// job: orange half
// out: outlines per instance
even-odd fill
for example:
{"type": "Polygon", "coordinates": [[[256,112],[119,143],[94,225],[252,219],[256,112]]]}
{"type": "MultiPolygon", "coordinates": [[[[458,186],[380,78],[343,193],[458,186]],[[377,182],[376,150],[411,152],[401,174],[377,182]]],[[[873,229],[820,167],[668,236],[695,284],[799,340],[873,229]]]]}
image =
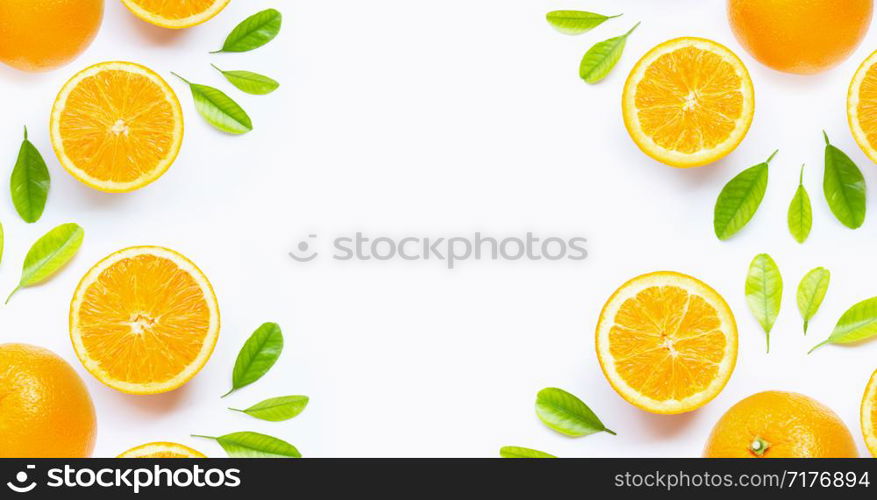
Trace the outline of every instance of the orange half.
{"type": "Polygon", "coordinates": [[[143,187],[153,182],[166,172],[178,155],[183,137],[183,116],[179,101],[170,86],[155,72],[143,66],[128,62],[106,62],[89,67],[73,76],[63,87],[55,100],[50,121],[50,131],[53,147],[62,166],[77,179],[90,187],[107,192],[129,192],[143,187]]]}
{"type": "Polygon", "coordinates": [[[154,0],[122,0],[125,6],[139,18],[150,23],[164,28],[179,29],[194,26],[205,22],[214,17],[228,5],[231,0],[186,0],[182,1],[154,0]]]}
{"type": "Polygon", "coordinates": [[[644,55],[631,71],[624,88],[622,104],[624,121],[631,138],[644,153],[665,164],[681,168],[701,166],[714,162],[732,152],[747,134],[753,118],[755,103],[753,86],[748,71],[742,62],[731,50],[711,40],[687,37],[668,41],[657,46],[644,55]]]}
{"type": "Polygon", "coordinates": [[[205,364],[212,353],[219,334],[220,321],[218,304],[212,288],[205,275],[190,261],[179,253],[160,247],[131,247],[115,253],[96,264],[83,278],[75,291],[70,310],[70,334],[75,352],[86,369],[104,384],[120,391],[132,394],[152,394],[165,392],[178,388],[196,375],[205,364]]]}
{"type": "Polygon", "coordinates": [[[203,453],[181,444],[170,442],[152,442],[129,449],[121,454],[116,458],[208,458],[203,453]]]}
{"type": "Polygon", "coordinates": [[[847,102],[847,112],[849,125],[853,136],[862,150],[872,161],[877,162],[877,50],[860,65],[852,80],[848,91],[847,102]]]}
{"type": "Polygon", "coordinates": [[[656,272],[637,277],[622,285],[608,300],[601,313],[596,331],[596,350],[603,373],[617,393],[633,405],[652,413],[673,414],[695,410],[713,399],[726,385],[735,367],[738,343],[735,319],[726,302],[715,290],[695,278],[675,272],[656,272]]]}
{"type": "Polygon", "coordinates": [[[865,391],[861,405],[861,425],[864,438],[868,449],[873,457],[877,458],[877,371],[875,371],[870,380],[865,391]]]}

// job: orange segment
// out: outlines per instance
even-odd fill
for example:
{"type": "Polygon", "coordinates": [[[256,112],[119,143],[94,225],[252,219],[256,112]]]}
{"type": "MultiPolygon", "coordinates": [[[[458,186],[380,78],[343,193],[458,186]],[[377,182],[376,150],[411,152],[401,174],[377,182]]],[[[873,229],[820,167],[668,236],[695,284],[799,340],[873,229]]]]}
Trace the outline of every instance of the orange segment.
{"type": "Polygon", "coordinates": [[[877,458],[877,370],[872,375],[872,376],[866,388],[861,405],[861,425],[864,438],[868,449],[873,457],[877,458]]]}
{"type": "Polygon", "coordinates": [[[225,8],[231,0],[177,0],[173,1],[163,0],[122,0],[126,7],[138,17],[157,26],[175,29],[191,27],[205,22],[212,18],[225,8]]]}
{"type": "Polygon", "coordinates": [[[853,78],[850,85],[847,98],[847,115],[852,134],[862,150],[872,161],[877,162],[877,52],[874,52],[860,65],[853,78]]]}
{"type": "Polygon", "coordinates": [[[596,349],[603,372],[615,390],[631,404],[653,413],[681,413],[699,408],[716,396],[728,381],[736,361],[737,345],[737,331],[733,315],[722,297],[707,285],[689,276],[673,272],[658,272],[637,277],[623,285],[610,298],[602,311],[596,333],[596,349]]]}
{"type": "Polygon", "coordinates": [[[160,247],[134,247],[112,254],[89,271],[78,286],[71,305],[70,328],[73,345],[77,355],[87,370],[105,384],[120,391],[135,394],[152,394],[173,390],[187,382],[203,367],[213,350],[219,333],[219,314],[218,305],[210,283],[194,264],[178,253],[160,247]]]}
{"type": "Polygon", "coordinates": [[[181,444],[170,442],[152,442],[129,449],[121,454],[116,458],[208,458],[203,453],[181,444]]]}
{"type": "Polygon", "coordinates": [[[130,62],[107,62],[92,66],[78,73],[66,83],[58,95],[52,111],[50,127],[53,146],[60,162],[75,178],[96,189],[109,192],[126,192],[141,188],[162,176],[177,157],[183,137],[183,119],[180,104],[172,89],[160,76],[148,68],[130,62]]]}
{"type": "Polygon", "coordinates": [[[643,56],[633,69],[625,85],[622,105],[625,124],[632,138],[641,150],[658,161],[677,167],[691,167],[704,165],[720,159],[735,149],[748,131],[754,112],[754,92],[748,72],[737,56],[727,48],[710,40],[695,38],[680,38],[660,44],[643,56]]]}

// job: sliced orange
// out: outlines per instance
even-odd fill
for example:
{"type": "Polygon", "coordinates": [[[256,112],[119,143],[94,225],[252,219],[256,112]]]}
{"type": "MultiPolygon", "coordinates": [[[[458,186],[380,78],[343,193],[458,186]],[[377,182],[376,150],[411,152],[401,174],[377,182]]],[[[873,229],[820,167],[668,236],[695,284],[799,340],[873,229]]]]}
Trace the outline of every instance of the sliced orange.
{"type": "Polygon", "coordinates": [[[121,250],[102,260],[85,275],[75,291],[70,311],[70,333],[75,352],[86,369],[104,384],[120,391],[132,394],[154,394],[176,389],[194,377],[206,363],[216,345],[220,324],[219,308],[214,292],[205,275],[189,260],[175,251],[159,247],[143,246],[121,250]]]}
{"type": "Polygon", "coordinates": [[[646,411],[663,414],[675,414],[695,410],[712,400],[728,382],[736,362],[738,341],[735,319],[726,302],[715,290],[695,278],[675,272],[657,272],[637,277],[622,285],[609,299],[602,310],[596,330],[596,350],[601,367],[610,384],[625,400],[646,411]]]}
{"type": "Polygon", "coordinates": [[[179,101],[170,86],[155,72],[138,64],[127,62],[104,62],[87,68],[73,76],[62,88],[54,103],[50,123],[50,130],[53,147],[62,166],[78,180],[93,188],[108,192],[129,192],[143,187],[156,180],[167,171],[178,155],[183,137],[183,117],[179,101]]]}
{"type": "Polygon", "coordinates": [[[644,55],[631,71],[624,88],[622,105],[625,124],[630,136],[642,151],[653,158],[668,165],[683,168],[701,166],[714,162],[732,152],[740,143],[748,131],[753,118],[755,103],[753,86],[748,72],[741,60],[729,49],[711,40],[687,37],[668,41],[657,46],[644,55]]]}
{"type": "Polygon", "coordinates": [[[164,28],[179,29],[194,26],[205,22],[214,17],[227,6],[230,0],[186,0],[182,1],[154,0],[122,0],[126,7],[139,18],[150,23],[164,28]]]}
{"type": "Polygon", "coordinates": [[[877,458],[877,371],[874,371],[865,391],[861,405],[861,425],[864,438],[868,449],[873,457],[877,458]]]}
{"type": "Polygon", "coordinates": [[[116,458],[208,458],[203,453],[181,444],[170,442],[152,442],[129,449],[121,454],[116,458]]]}
{"type": "Polygon", "coordinates": [[[872,161],[877,162],[877,50],[860,65],[852,80],[848,91],[847,102],[847,112],[849,125],[853,136],[862,150],[872,161]]]}

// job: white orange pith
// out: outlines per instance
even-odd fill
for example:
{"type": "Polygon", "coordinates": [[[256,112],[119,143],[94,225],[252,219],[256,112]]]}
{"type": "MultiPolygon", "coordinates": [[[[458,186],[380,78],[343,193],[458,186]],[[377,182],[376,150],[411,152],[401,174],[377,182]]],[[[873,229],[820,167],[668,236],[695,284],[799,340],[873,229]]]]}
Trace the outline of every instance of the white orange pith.
{"type": "Polygon", "coordinates": [[[755,104],[753,86],[747,70],[740,59],[726,47],[710,40],[689,37],[671,40],[657,46],[644,55],[631,71],[624,88],[622,105],[625,124],[630,135],[641,150],[656,160],[675,167],[695,167],[714,162],[733,151],[746,135],[753,117],[755,104]]]}
{"type": "Polygon", "coordinates": [[[877,458],[877,371],[875,371],[870,380],[865,391],[861,405],[861,425],[864,438],[868,449],[873,457],[877,458]]]}
{"type": "Polygon", "coordinates": [[[133,13],[140,18],[155,25],[166,28],[177,29],[191,27],[205,22],[212,18],[225,8],[231,0],[122,0],[126,7],[133,13]]]}
{"type": "Polygon", "coordinates": [[[170,442],[156,442],[149,443],[132,448],[120,454],[117,458],[208,458],[203,453],[181,444],[170,442]]]}
{"type": "Polygon", "coordinates": [[[154,394],[176,389],[194,377],[210,357],[218,337],[220,321],[218,304],[212,288],[206,277],[193,263],[178,253],[161,247],[133,247],[115,253],[101,261],[88,272],[77,287],[71,304],[70,321],[71,340],[77,355],[86,369],[104,384],[123,392],[134,394],[154,394]]]}
{"type": "Polygon", "coordinates": [[[852,80],[848,91],[847,102],[847,113],[851,132],[859,146],[872,161],[877,162],[877,50],[860,65],[852,80]]]}
{"type": "Polygon", "coordinates": [[[637,407],[654,413],[671,414],[691,411],[704,405],[716,396],[728,381],[735,366],[737,353],[737,328],[732,312],[722,297],[705,283],[686,275],[674,272],[657,272],[634,278],[623,285],[610,297],[601,313],[596,332],[596,349],[601,368],[613,388],[626,400],[637,407]]]}

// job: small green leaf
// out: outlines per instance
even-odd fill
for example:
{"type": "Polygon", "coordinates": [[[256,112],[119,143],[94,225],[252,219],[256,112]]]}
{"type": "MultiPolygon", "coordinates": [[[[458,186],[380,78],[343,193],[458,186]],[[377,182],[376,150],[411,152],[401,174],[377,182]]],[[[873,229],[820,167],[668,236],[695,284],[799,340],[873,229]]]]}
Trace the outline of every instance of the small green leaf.
{"type": "Polygon", "coordinates": [[[831,335],[826,340],[812,348],[809,352],[811,353],[818,348],[828,343],[839,344],[845,344],[859,342],[874,337],[877,333],[877,297],[872,297],[856,304],[846,311],[838,321],[831,335]]]}
{"type": "Polygon", "coordinates": [[[18,290],[40,284],[48,279],[68,263],[78,251],[84,238],[84,231],[79,225],[71,223],[58,226],[39,239],[31,248],[27,254],[24,263],[19,285],[9,296],[6,300],[6,304],[18,290]]]}
{"type": "Polygon", "coordinates": [[[751,262],[746,281],[745,288],[746,300],[751,311],[765,332],[767,341],[767,353],[770,349],[770,332],[778,316],[781,304],[783,285],[782,279],[779,269],[773,259],[768,254],[759,254],[751,262]]]}
{"type": "Polygon", "coordinates": [[[228,408],[231,410],[245,413],[256,418],[269,421],[276,422],[288,420],[300,414],[305,408],[310,400],[307,396],[286,396],[267,399],[246,409],[242,409],[228,408]]]}
{"type": "Polygon", "coordinates": [[[245,134],[253,129],[252,121],[245,111],[233,100],[220,90],[206,85],[196,84],[190,82],[176,73],[172,73],[189,85],[195,104],[196,109],[205,120],[219,130],[232,134],[245,134]]]}
{"type": "Polygon", "coordinates": [[[509,446],[505,446],[500,449],[500,456],[503,458],[520,458],[524,459],[529,458],[557,458],[556,456],[537,450],[523,447],[509,446]]]}
{"type": "Polygon", "coordinates": [[[768,166],[770,162],[777,153],[775,150],[766,161],[745,170],[733,178],[724,186],[717,199],[714,209],[714,230],[717,237],[721,240],[726,240],[742,229],[752,218],[762,202],[768,182],[768,166]]]}
{"type": "Polygon", "coordinates": [[[806,335],[810,319],[816,314],[823,301],[829,286],[830,280],[830,271],[822,267],[817,267],[808,272],[802,279],[797,290],[797,303],[799,311],[803,319],[803,326],[804,334],[806,335]]]}
{"type": "Polygon", "coordinates": [[[804,167],[802,164],[799,180],[799,185],[791,202],[789,207],[787,219],[789,229],[791,234],[798,243],[803,243],[809,235],[812,225],[812,208],[810,198],[803,184],[803,173],[804,167]]]}
{"type": "Polygon", "coordinates": [[[249,17],[236,26],[226,39],[222,48],[212,53],[228,52],[245,52],[261,47],[275,38],[281,29],[282,17],[281,13],[274,9],[266,9],[249,17]]]}
{"type": "Polygon", "coordinates": [[[32,223],[39,220],[44,211],[50,186],[50,178],[48,169],[43,158],[35,146],[28,139],[27,128],[24,128],[24,138],[10,180],[11,197],[16,210],[25,222],[32,223]]]}
{"type": "Polygon", "coordinates": [[[549,12],[546,16],[547,21],[558,31],[565,34],[574,35],[582,34],[587,32],[598,26],[607,20],[621,16],[621,14],[612,16],[607,16],[591,12],[571,10],[560,10],[549,12]]]}
{"type": "Polygon", "coordinates": [[[828,135],[823,131],[825,138],[825,161],[823,187],[825,198],[832,212],[841,223],[852,229],[860,227],[864,221],[866,213],[866,187],[864,178],[862,173],[852,160],[842,151],[829,143],[828,135]]]}
{"type": "Polygon", "coordinates": [[[215,65],[210,64],[217,70],[231,83],[240,90],[247,93],[255,95],[265,95],[271,93],[279,87],[278,82],[266,76],[251,72],[239,70],[227,71],[221,69],[215,65]]]}
{"type": "Polygon", "coordinates": [[[586,53],[583,58],[580,65],[579,72],[580,77],[588,83],[592,84],[600,81],[605,78],[618,62],[623,52],[627,39],[632,32],[641,24],[637,23],[633,28],[623,35],[600,42],[591,47],[586,53]]]}
{"type": "Polygon", "coordinates": [[[256,432],[236,432],[217,437],[201,435],[192,435],[192,437],[198,437],[217,441],[231,458],[302,458],[296,447],[287,442],[277,438],[256,432]]]}
{"type": "Polygon", "coordinates": [[[600,420],[587,405],[574,395],[558,388],[545,388],[538,393],[535,405],[536,414],[545,425],[558,432],[568,436],[577,437],[584,436],[599,432],[605,432],[615,435],[613,431],[606,428],[600,420]]]}
{"type": "Polygon", "coordinates": [[[232,388],[224,397],[232,392],[250,384],[261,378],[274,365],[281,354],[284,342],[280,327],[275,323],[264,323],[247,340],[238,355],[233,371],[232,388]]]}

